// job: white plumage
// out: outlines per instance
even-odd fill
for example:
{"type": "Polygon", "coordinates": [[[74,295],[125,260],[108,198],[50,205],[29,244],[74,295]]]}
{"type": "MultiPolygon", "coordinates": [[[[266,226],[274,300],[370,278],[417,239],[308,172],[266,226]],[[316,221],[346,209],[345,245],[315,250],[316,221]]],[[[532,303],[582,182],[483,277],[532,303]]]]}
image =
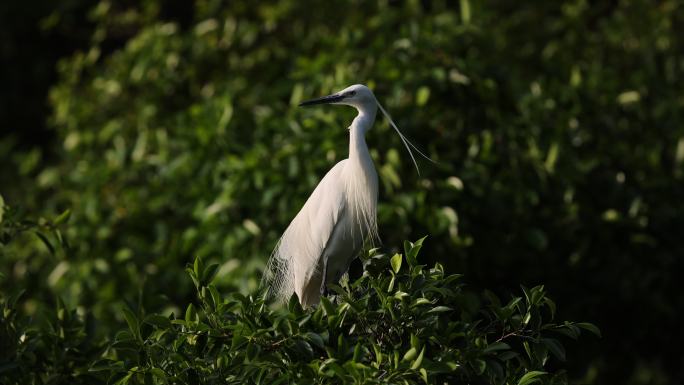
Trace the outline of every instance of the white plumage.
{"type": "MultiPolygon", "coordinates": [[[[339,162],[324,176],[302,208],[284,232],[268,262],[262,284],[267,285],[271,296],[283,302],[295,292],[304,307],[316,304],[328,283],[336,283],[347,270],[351,262],[359,253],[365,241],[378,239],[377,218],[378,178],[365,141],[365,134],[373,124],[379,105],[371,90],[363,85],[353,85],[335,94],[301,103],[300,106],[318,104],[342,104],[356,107],[358,114],[349,128],[350,138],[348,158],[339,162]]],[[[406,145],[407,140],[390,120],[392,125],[406,145]]]]}

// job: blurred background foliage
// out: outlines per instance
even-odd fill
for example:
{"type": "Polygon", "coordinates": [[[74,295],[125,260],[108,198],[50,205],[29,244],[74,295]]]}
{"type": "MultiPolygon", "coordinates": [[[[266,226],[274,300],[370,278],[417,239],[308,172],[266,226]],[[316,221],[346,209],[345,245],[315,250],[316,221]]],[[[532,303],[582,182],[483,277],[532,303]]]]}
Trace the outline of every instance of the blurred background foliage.
{"type": "Polygon", "coordinates": [[[0,192],[6,205],[33,218],[69,216],[64,233],[47,232],[42,239],[27,233],[22,242],[1,248],[2,291],[27,290],[23,307],[31,315],[59,297],[96,321],[96,334],[107,335],[125,322],[117,310],[126,301],[156,312],[179,308],[195,295],[182,267],[197,256],[221,264],[217,284],[221,290],[254,291],[260,271],[279,236],[324,173],[347,154],[347,127],[355,111],[341,108],[296,109],[300,100],[327,94],[354,83],[367,83],[407,135],[438,163],[423,162],[418,176],[396,135],[381,117],[367,137],[381,180],[379,220],[381,238],[387,246],[428,234],[424,254],[453,272],[464,273],[472,291],[488,287],[501,295],[542,283],[562,306],[562,319],[583,319],[600,325],[605,338],[569,349],[570,376],[584,383],[666,384],[684,381],[684,357],[677,349],[684,341],[679,323],[684,305],[676,273],[683,271],[681,235],[684,231],[684,128],[683,124],[684,8],[681,1],[578,1],[555,2],[433,1],[325,2],[124,1],[38,0],[29,3],[5,2],[0,6],[2,132],[0,138],[0,192]],[[68,241],[68,251],[51,253],[46,244],[68,241]]]}

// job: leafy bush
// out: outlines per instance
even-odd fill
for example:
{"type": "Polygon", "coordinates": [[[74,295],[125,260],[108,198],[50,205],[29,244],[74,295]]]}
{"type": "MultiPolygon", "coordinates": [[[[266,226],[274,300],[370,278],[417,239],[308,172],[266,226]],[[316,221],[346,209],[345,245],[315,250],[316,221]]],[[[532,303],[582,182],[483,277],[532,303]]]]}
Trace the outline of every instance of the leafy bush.
{"type": "MultiPolygon", "coordinates": [[[[43,301],[31,291],[31,287],[19,287],[11,284],[13,280],[0,272],[0,280],[4,286],[13,286],[11,290],[0,292],[0,307],[3,311],[0,315],[0,384],[90,384],[95,378],[88,373],[94,358],[102,354],[106,346],[103,340],[94,335],[95,320],[89,311],[85,316],[67,307],[59,297],[52,303],[43,301]]],[[[0,196],[0,260],[5,260],[11,257],[12,249],[8,247],[11,243],[26,243],[35,246],[40,243],[54,255],[65,252],[64,248],[68,245],[60,229],[68,218],[68,211],[53,220],[36,222],[24,219],[22,213],[5,205],[0,196]],[[49,238],[60,239],[61,243],[53,244],[49,238]]],[[[23,261],[30,263],[30,255],[27,254],[23,261]]],[[[27,268],[21,264],[19,268],[27,268]]]]}
{"type": "MultiPolygon", "coordinates": [[[[286,308],[268,306],[261,296],[245,296],[235,291],[224,298],[212,281],[219,269],[219,264],[205,265],[199,258],[186,270],[195,286],[197,297],[179,316],[156,313],[145,314],[144,309],[121,308],[129,328],[117,332],[110,344],[93,336],[92,329],[76,311],[66,309],[61,301],[39,322],[23,318],[17,305],[20,295],[0,296],[3,311],[0,321],[0,382],[9,384],[106,383],[124,384],[327,383],[436,383],[451,382],[505,384],[565,384],[567,380],[564,372],[550,363],[566,361],[566,353],[559,337],[569,336],[576,339],[583,329],[599,334],[597,327],[587,323],[552,323],[557,307],[546,295],[543,286],[523,290],[523,296],[512,298],[504,303],[490,292],[477,296],[465,291],[461,275],[447,275],[440,263],[431,268],[417,262],[422,239],[415,243],[405,242],[405,254],[384,255],[373,250],[364,260],[364,275],[357,280],[333,287],[336,295],[322,298],[320,306],[305,311],[294,294],[286,308]]],[[[41,225],[15,221],[11,218],[2,222],[3,246],[18,235],[17,225],[21,225],[21,231],[38,231],[41,225]]]]}
{"type": "Polygon", "coordinates": [[[576,338],[582,328],[598,332],[594,325],[583,323],[551,324],[556,305],[546,296],[542,286],[524,290],[524,297],[516,297],[504,304],[490,293],[485,304],[464,292],[458,275],[447,275],[439,263],[432,268],[417,264],[416,256],[422,242],[408,243],[405,256],[373,254],[367,259],[363,277],[343,287],[335,286],[335,299],[324,297],[317,308],[303,311],[296,296],[292,296],[287,309],[272,310],[259,298],[233,293],[225,300],[210,281],[218,266],[210,265],[205,268],[199,258],[188,271],[198,291],[198,302],[187,307],[183,318],[165,317],[155,314],[139,317],[125,308],[129,331],[118,334],[114,346],[118,353],[116,360],[106,361],[106,367],[126,383],[141,383],[147,374],[158,378],[159,382],[204,383],[257,383],[319,383],[329,381],[347,383],[447,383],[461,382],[502,384],[509,383],[531,383],[532,379],[544,375],[542,383],[566,383],[563,371],[547,374],[544,370],[551,356],[560,361],[565,361],[565,350],[557,338],[566,335],[576,338]]]}
{"type": "MultiPolygon", "coordinates": [[[[215,286],[222,292],[254,292],[259,271],[276,240],[322,175],[346,154],[350,111],[330,108],[301,110],[294,107],[301,98],[324,94],[351,83],[368,82],[402,129],[439,164],[423,166],[419,177],[401,154],[401,142],[381,118],[367,136],[381,180],[379,226],[382,239],[390,247],[418,234],[431,234],[425,249],[426,264],[442,263],[447,271],[464,273],[476,291],[488,288],[504,299],[521,283],[531,287],[542,281],[562,305],[562,319],[588,319],[611,328],[605,340],[574,348],[589,360],[568,362],[570,378],[585,383],[666,384],[684,379],[679,352],[651,348],[681,346],[682,336],[661,331],[678,330],[684,302],[676,272],[684,270],[680,238],[684,228],[684,134],[681,93],[684,13],[676,1],[587,1],[504,3],[457,1],[326,2],[313,9],[310,3],[292,0],[252,2],[207,0],[188,2],[99,0],[81,24],[59,9],[50,21],[89,26],[88,45],[58,63],[59,80],[50,93],[52,137],[40,137],[43,150],[0,139],[2,167],[14,170],[0,179],[3,196],[35,216],[55,217],[70,208],[70,226],[62,231],[71,244],[67,252],[60,251],[58,235],[44,230],[56,256],[34,235],[9,245],[0,267],[7,277],[0,285],[3,294],[24,287],[35,306],[28,306],[26,314],[37,315],[58,294],[69,308],[97,318],[96,334],[105,338],[126,324],[119,308],[127,301],[147,313],[179,311],[195,296],[182,268],[196,256],[221,265],[215,286]]],[[[28,88],[20,77],[15,87],[28,88]]]]}

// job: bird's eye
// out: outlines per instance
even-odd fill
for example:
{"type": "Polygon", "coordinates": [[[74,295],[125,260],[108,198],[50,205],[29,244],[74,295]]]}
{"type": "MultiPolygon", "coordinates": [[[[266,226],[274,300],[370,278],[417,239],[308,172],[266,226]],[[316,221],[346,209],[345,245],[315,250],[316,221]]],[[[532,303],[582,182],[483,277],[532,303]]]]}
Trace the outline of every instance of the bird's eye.
{"type": "Polygon", "coordinates": [[[347,91],[347,96],[354,96],[356,93],[356,91],[349,91],[348,93],[347,91]]]}

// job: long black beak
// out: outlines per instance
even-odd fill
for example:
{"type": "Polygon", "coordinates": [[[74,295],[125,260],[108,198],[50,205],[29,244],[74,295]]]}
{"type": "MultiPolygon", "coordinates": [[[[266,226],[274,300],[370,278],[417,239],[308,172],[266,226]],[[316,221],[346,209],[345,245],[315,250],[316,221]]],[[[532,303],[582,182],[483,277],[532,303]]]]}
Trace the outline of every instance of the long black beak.
{"type": "Polygon", "coordinates": [[[307,106],[319,104],[326,104],[338,102],[345,98],[343,97],[345,96],[338,94],[332,94],[334,95],[330,95],[306,101],[303,102],[299,104],[300,108],[302,106],[307,106]]]}

